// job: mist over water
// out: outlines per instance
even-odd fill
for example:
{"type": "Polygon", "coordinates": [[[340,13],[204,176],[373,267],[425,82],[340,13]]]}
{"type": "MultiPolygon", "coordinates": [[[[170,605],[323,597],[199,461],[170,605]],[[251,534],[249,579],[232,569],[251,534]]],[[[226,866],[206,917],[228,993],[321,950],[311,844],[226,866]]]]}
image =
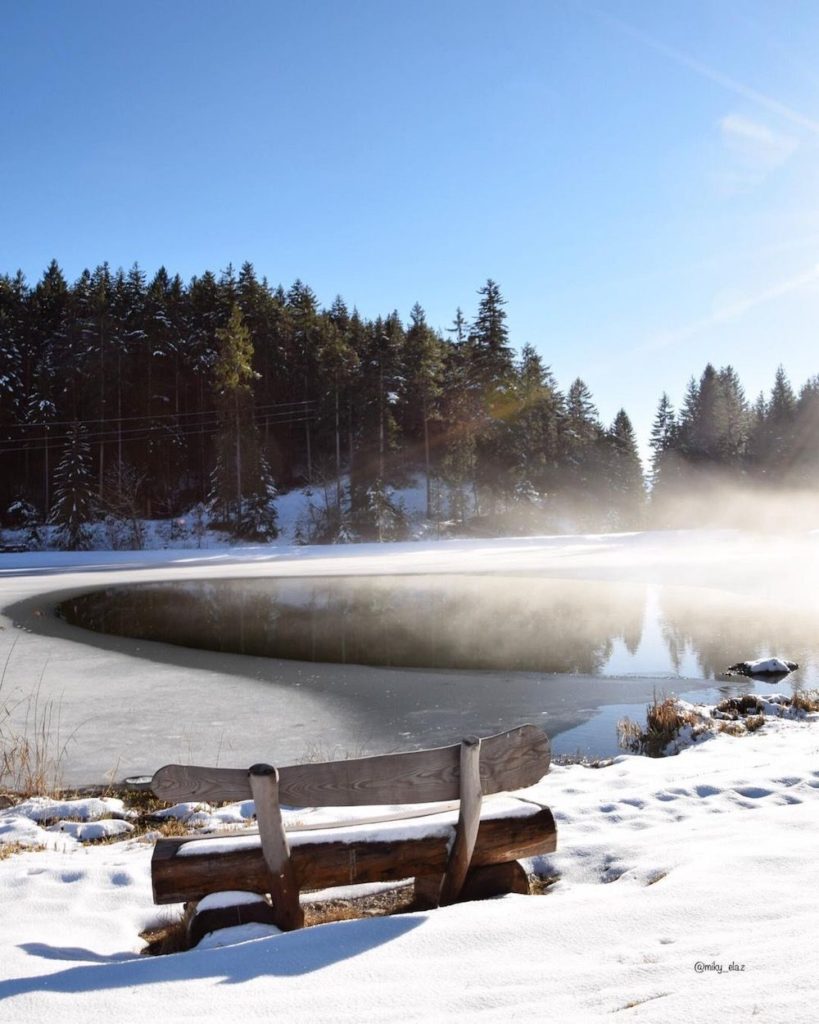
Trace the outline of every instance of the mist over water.
{"type": "MultiPolygon", "coordinates": [[[[573,537],[506,538],[502,540],[311,549],[305,558],[244,564],[241,579],[227,578],[224,570],[209,573],[207,579],[114,586],[63,601],[60,612],[69,623],[109,633],[220,652],[222,657],[249,656],[248,665],[294,666],[289,672],[276,670],[275,709],[287,734],[287,686],[328,710],[311,720],[294,718],[291,724],[342,743],[338,707],[366,740],[367,751],[436,745],[472,732],[486,734],[530,720],[544,725],[558,753],[617,754],[616,723],[622,715],[642,719],[647,700],[670,693],[709,703],[731,693],[819,686],[819,608],[816,585],[819,533],[743,533],[716,529],[573,537]],[[774,685],[724,674],[732,663],[768,655],[798,661],[800,669],[774,685]]],[[[160,647],[151,649],[151,658],[167,659],[160,647]]]]}
{"type": "Polygon", "coordinates": [[[60,610],[68,622],[98,631],[217,651],[296,660],[399,667],[513,671],[611,676],[655,675],[662,678],[719,679],[734,662],[773,654],[800,662],[800,679],[814,686],[819,678],[819,616],[814,608],[798,611],[758,597],[703,588],[570,579],[557,580],[522,574],[513,576],[481,575],[444,575],[344,578],[215,580],[206,582],[160,583],[111,588],[66,601],[60,610]]]}

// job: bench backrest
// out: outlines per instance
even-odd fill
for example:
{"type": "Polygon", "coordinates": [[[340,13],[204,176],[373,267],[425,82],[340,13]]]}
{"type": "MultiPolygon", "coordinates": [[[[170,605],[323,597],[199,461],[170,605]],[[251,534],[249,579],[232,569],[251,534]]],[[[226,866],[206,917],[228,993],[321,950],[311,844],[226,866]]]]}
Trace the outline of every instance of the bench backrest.
{"type": "MultiPolygon", "coordinates": [[[[278,794],[280,803],[293,806],[352,806],[438,802],[459,799],[462,793],[460,775],[461,743],[450,746],[338,761],[310,763],[278,768],[278,794]]],[[[534,725],[525,725],[481,740],[479,765],[481,794],[485,795],[527,787],[540,780],[549,771],[550,745],[547,735],[534,725]]],[[[152,788],[157,797],[170,802],[182,800],[225,801],[253,798],[249,770],[176,765],[166,765],[153,776],[152,788]]]]}

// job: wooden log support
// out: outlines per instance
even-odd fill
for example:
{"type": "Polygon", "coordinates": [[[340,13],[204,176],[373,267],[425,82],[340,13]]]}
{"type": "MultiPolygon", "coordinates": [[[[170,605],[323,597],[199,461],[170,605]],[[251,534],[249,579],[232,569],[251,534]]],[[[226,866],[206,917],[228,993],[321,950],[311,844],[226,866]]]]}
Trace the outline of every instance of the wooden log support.
{"type": "Polygon", "coordinates": [[[462,902],[492,898],[510,893],[529,895],[530,891],[529,879],[522,865],[517,860],[498,864],[471,868],[467,874],[457,901],[462,902]]]}
{"type": "Polygon", "coordinates": [[[299,888],[295,879],[279,803],[279,777],[277,769],[266,764],[256,764],[250,768],[248,773],[252,795],[254,800],[263,856],[266,864],[269,881],[262,891],[270,893],[274,914],[275,923],[283,932],[303,927],[304,915],[299,902],[299,888]]]}
{"type": "MultiPolygon", "coordinates": [[[[449,839],[443,833],[382,842],[368,837],[353,841],[305,841],[291,844],[290,861],[297,886],[303,890],[379,881],[399,881],[407,878],[444,875],[449,861],[449,839]]],[[[191,836],[158,839],[152,859],[152,877],[154,902],[164,904],[198,900],[210,893],[237,889],[255,892],[268,892],[268,870],[258,839],[253,837],[229,838],[231,849],[224,850],[225,836],[206,838],[191,836]],[[180,851],[189,843],[197,843],[195,855],[180,856],[180,851]],[[219,852],[209,853],[210,844],[219,844],[219,852]]],[[[531,814],[489,818],[481,821],[472,858],[473,868],[554,852],[556,847],[556,826],[550,809],[542,808],[531,814]]]]}
{"type": "Polygon", "coordinates": [[[253,923],[277,925],[274,909],[264,897],[260,897],[252,902],[243,902],[211,908],[194,907],[187,928],[188,941],[191,947],[196,946],[206,934],[227,928],[253,923]]]}
{"type": "Polygon", "coordinates": [[[439,901],[441,905],[447,905],[456,901],[467,874],[472,858],[479,830],[482,798],[480,771],[481,739],[469,736],[462,741],[460,753],[460,806],[455,838],[446,871],[442,881],[439,901]]]}

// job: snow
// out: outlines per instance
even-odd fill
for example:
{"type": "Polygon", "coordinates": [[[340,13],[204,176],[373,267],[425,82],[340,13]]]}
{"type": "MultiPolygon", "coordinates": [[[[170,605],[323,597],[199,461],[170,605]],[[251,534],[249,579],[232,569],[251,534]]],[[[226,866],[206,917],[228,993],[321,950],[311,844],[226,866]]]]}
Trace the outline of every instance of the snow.
{"type": "Polygon", "coordinates": [[[134,831],[134,826],[128,822],[114,819],[104,819],[89,823],[70,821],[60,821],[53,825],[48,827],[47,831],[65,833],[80,841],[91,841],[118,836],[134,831]]]}
{"type": "Polygon", "coordinates": [[[129,817],[133,814],[126,809],[122,800],[115,798],[84,798],[72,800],[55,800],[43,797],[33,797],[18,805],[15,809],[34,821],[40,822],[63,818],[73,818],[85,821],[92,821],[107,817],[129,817]]]}
{"type": "Polygon", "coordinates": [[[273,1007],[280,1020],[347,1021],[525,1020],[604,1021],[620,1010],[634,1019],[655,1022],[812,1021],[819,985],[809,952],[819,914],[819,896],[814,877],[815,837],[819,828],[819,720],[810,715],[804,720],[769,720],[761,731],[739,738],[722,735],[663,760],[624,755],[608,768],[556,767],[530,793],[553,807],[559,830],[558,851],[529,865],[560,879],[546,896],[514,897],[388,918],[361,919],[282,934],[266,925],[246,925],[212,934],[194,951],[157,958],[140,957],[138,932],[170,912],[152,905],[150,887],[151,842],[139,838],[98,847],[74,844],[55,850],[16,854],[0,862],[0,938],[4,951],[0,992],[5,1019],[20,1024],[66,1019],[109,1020],[254,1018],[262,1006],[273,1007]]]}
{"type": "Polygon", "coordinates": [[[246,891],[226,891],[218,893],[214,893],[204,897],[197,905],[198,912],[234,906],[265,902],[264,896],[246,891]]]}
{"type": "MultiPolygon", "coordinates": [[[[552,807],[558,826],[558,849],[528,866],[558,879],[545,896],[515,896],[421,913],[339,922],[288,934],[254,924],[212,935],[193,951],[156,958],[141,957],[139,932],[180,910],[153,906],[149,872],[155,834],[96,845],[44,828],[50,822],[128,821],[88,802],[68,813],[33,802],[0,812],[0,842],[45,847],[0,859],[0,1019],[20,1024],[53,1024],[54,1020],[120,1021],[275,1017],[294,1022],[530,1021],[595,1022],[621,1018],[665,1024],[747,1020],[813,1022],[819,991],[812,955],[819,917],[815,862],[819,817],[819,722],[816,715],[793,716],[775,694],[763,700],[764,727],[748,736],[718,734],[662,760],[623,754],[607,767],[557,766],[525,795],[552,807]]],[[[128,580],[247,575],[318,575],[440,571],[534,571],[575,578],[657,580],[745,593],[750,588],[786,607],[815,609],[819,532],[798,537],[752,538],[731,532],[537,538],[305,549],[270,547],[192,551],[37,553],[0,555],[3,601],[0,658],[12,650],[6,682],[15,686],[42,672],[43,700],[65,693],[64,722],[69,731],[90,718],[100,761],[122,756],[120,775],[156,770],[172,742],[185,752],[187,727],[206,763],[252,763],[237,746],[216,756],[220,739],[215,693],[229,684],[210,656],[189,676],[173,662],[137,660],[115,644],[94,649],[63,633],[43,635],[10,607],[25,602],[36,611],[56,589],[74,590],[128,580]]],[[[275,717],[229,692],[233,724],[243,734],[263,736],[254,760],[268,758],[279,742],[275,717]]],[[[348,712],[329,690],[299,694],[289,688],[287,700],[302,703],[311,724],[328,702],[335,716],[348,712]]],[[[250,821],[248,801],[230,808],[196,810],[214,831],[250,821]]],[[[292,823],[309,820],[311,809],[291,809],[292,823]]]]}

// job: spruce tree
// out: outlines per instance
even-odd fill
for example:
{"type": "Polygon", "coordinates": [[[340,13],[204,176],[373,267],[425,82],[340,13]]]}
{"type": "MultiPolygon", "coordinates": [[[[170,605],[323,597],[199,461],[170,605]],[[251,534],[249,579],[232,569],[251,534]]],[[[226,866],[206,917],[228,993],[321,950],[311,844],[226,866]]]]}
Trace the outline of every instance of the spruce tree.
{"type": "Polygon", "coordinates": [[[645,482],[635,434],[630,420],[624,409],[620,409],[607,435],[610,449],[610,461],[608,467],[608,477],[610,492],[609,498],[614,515],[614,526],[620,528],[629,528],[638,525],[641,521],[644,509],[645,497],[645,482]]]}
{"type": "Polygon", "coordinates": [[[91,453],[85,427],[75,422],[68,430],[65,448],[54,475],[54,500],[49,519],[56,528],[56,539],[59,546],[67,550],[80,550],[86,548],[90,542],[89,527],[95,509],[94,486],[91,464],[91,453]]]}
{"type": "Polygon", "coordinates": [[[275,493],[269,471],[261,452],[255,420],[252,384],[255,374],[252,367],[253,345],[238,304],[233,305],[227,327],[217,330],[218,349],[213,375],[219,414],[219,428],[216,438],[216,465],[212,476],[214,505],[218,515],[236,536],[254,539],[269,539],[276,536],[275,513],[272,503],[275,493]]]}
{"type": "Polygon", "coordinates": [[[493,391],[509,383],[514,375],[514,364],[512,350],[509,344],[506,322],[505,302],[498,286],[491,278],[478,292],[481,297],[476,317],[468,338],[474,349],[473,363],[474,371],[480,385],[484,391],[493,391]]]}
{"type": "Polygon", "coordinates": [[[423,443],[426,490],[426,516],[431,519],[433,502],[431,479],[430,420],[438,414],[436,406],[442,391],[444,364],[444,349],[442,340],[427,324],[423,308],[416,302],[411,311],[411,324],[407,332],[404,347],[404,360],[405,370],[402,381],[401,398],[403,409],[402,417],[406,434],[423,443]]]}

